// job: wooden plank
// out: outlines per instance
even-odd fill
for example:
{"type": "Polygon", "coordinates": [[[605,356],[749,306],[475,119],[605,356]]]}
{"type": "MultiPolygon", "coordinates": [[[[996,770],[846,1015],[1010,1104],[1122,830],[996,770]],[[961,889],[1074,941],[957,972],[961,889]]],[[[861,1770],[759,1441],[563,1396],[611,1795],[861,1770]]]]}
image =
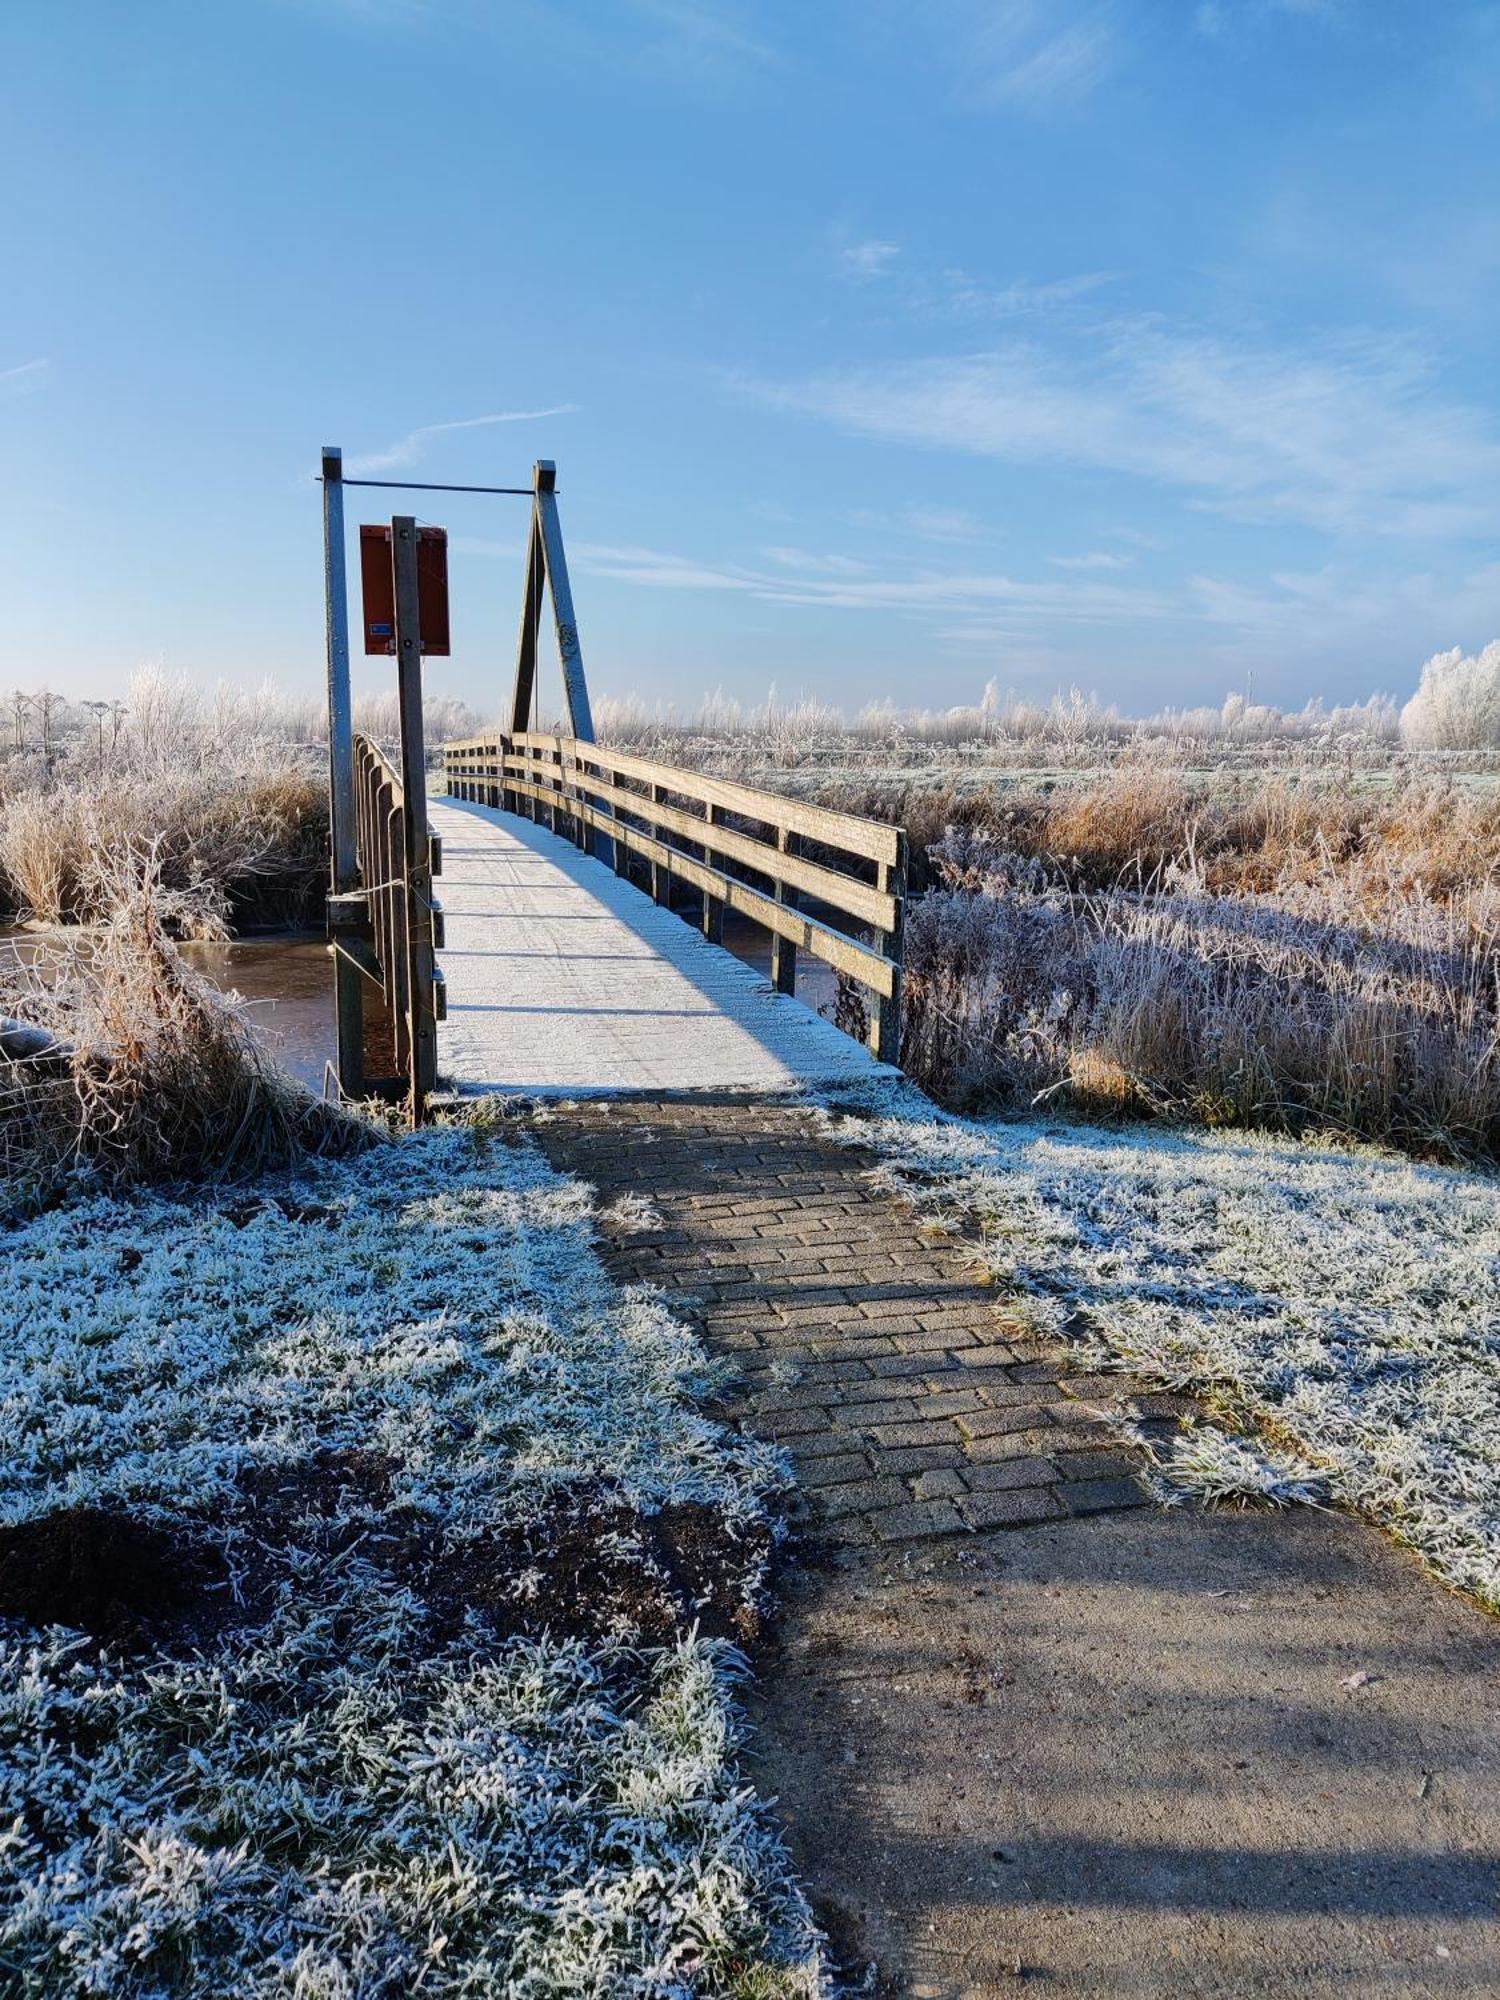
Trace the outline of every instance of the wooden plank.
{"type": "MultiPolygon", "coordinates": [[[[785,851],[782,842],[791,837],[789,828],[778,826],[776,846],[749,835],[636,794],[622,793],[615,799],[618,807],[732,858],[793,889],[800,890],[881,931],[890,931],[897,920],[893,896],[831,868],[803,860],[785,851]]],[[[603,790],[580,775],[574,781],[595,790],[603,790]]]]}
{"type": "MultiPolygon", "coordinates": [[[[895,990],[899,968],[886,957],[706,864],[694,860],[653,837],[609,817],[581,798],[573,809],[593,827],[610,831],[619,842],[700,890],[721,899],[725,906],[745,915],[885,997],[895,990]]],[[[551,795],[549,789],[520,778],[513,783],[513,790],[542,804],[551,795]]]]}
{"type": "MultiPolygon", "coordinates": [[[[771,826],[783,825],[791,832],[869,859],[894,864],[898,856],[899,829],[881,822],[838,812],[763,790],[658,763],[588,743],[574,746],[579,761],[650,784],[655,782],[678,795],[713,804],[771,826]]],[[[549,752],[566,740],[554,736],[520,733],[510,739],[513,753],[532,745],[549,752]]]]}

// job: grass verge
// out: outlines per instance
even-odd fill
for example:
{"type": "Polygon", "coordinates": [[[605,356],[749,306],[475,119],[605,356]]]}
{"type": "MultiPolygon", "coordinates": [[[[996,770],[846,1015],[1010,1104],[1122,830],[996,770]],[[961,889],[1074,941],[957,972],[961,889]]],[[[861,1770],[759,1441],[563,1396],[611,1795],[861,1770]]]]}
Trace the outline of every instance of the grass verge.
{"type": "Polygon", "coordinates": [[[1084,1362],[1204,1397],[1241,1435],[1200,1423],[1158,1450],[1167,1492],[1216,1499],[1330,1499],[1362,1512],[1415,1550],[1444,1581],[1500,1611],[1500,1186],[1493,1178],[1416,1165],[1387,1155],[1207,1131],[1091,1128],[1044,1121],[981,1124],[942,1115],[910,1087],[835,1100],[831,1130],[882,1155],[879,1180],[934,1221],[958,1217],[979,1225],[988,1269],[1042,1326],[1081,1345],[1084,1362]]]}
{"type": "Polygon", "coordinates": [[[616,1292],[595,1257],[587,1196],[504,1129],[457,1127],[301,1171],[231,1198],[101,1193],[33,1218],[10,1235],[0,1388],[13,1444],[0,1470],[0,1827],[0,1986],[19,1995],[273,1994],[812,1995],[821,1989],[813,1929],[782,1854],[735,1769],[734,1639],[752,1629],[770,1538],[766,1502],[785,1477],[776,1455],[713,1424],[698,1406],[713,1377],[699,1347],[650,1294],[616,1292]]]}

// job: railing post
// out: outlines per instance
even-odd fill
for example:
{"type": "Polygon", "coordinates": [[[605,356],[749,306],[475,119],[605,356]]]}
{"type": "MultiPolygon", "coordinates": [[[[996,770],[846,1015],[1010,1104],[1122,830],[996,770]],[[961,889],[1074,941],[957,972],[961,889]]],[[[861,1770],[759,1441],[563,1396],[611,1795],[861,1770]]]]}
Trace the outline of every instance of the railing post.
{"type": "Polygon", "coordinates": [[[899,1067],[902,1018],[902,986],[907,860],[907,839],[904,829],[897,829],[897,856],[894,863],[877,863],[877,887],[893,896],[895,929],[882,935],[882,948],[886,957],[894,961],[896,967],[892,993],[888,996],[877,996],[877,1006],[872,1010],[870,1046],[877,1060],[899,1067]]]}
{"type": "MultiPolygon", "coordinates": [[[[771,946],[771,980],[776,991],[789,995],[795,994],[797,952],[795,942],[773,932],[771,946]]],[[[784,856],[792,851],[791,844],[795,837],[784,825],[778,824],[775,829],[777,853],[784,856]]],[[[779,878],[774,883],[775,901],[796,908],[796,891],[789,890],[779,878]]]]}
{"type": "Polygon", "coordinates": [[[416,520],[412,517],[395,517],[391,527],[401,744],[402,812],[406,1000],[410,1026],[410,1112],[414,1126],[424,1123],[427,1097],[436,1083],[436,1050],[431,855],[426,798],[416,520]]]}
{"type": "MultiPolygon", "coordinates": [[[[629,853],[623,843],[616,841],[611,843],[613,850],[612,858],[614,870],[617,876],[629,879],[629,853]]],[[[610,788],[612,792],[624,791],[624,780],[618,772],[611,772],[610,777],[610,788]]],[[[619,818],[619,806],[611,802],[611,817],[619,818]]]]}
{"type": "MultiPolygon", "coordinates": [[[[653,860],[650,865],[650,890],[654,903],[663,906],[670,906],[670,871],[660,863],[653,860]]],[[[661,802],[663,795],[663,787],[654,781],[649,786],[649,797],[653,806],[661,802]]],[[[660,830],[653,817],[652,832],[659,840],[662,836],[660,830]]]]}
{"type": "MultiPolygon", "coordinates": [[[[702,898],[702,933],[711,943],[722,944],[725,913],[723,899],[712,897],[705,888],[702,898]]],[[[711,829],[716,822],[717,808],[710,802],[704,802],[705,825],[711,829]]],[[[709,866],[715,865],[711,845],[707,840],[703,844],[704,863],[709,866]]]]}

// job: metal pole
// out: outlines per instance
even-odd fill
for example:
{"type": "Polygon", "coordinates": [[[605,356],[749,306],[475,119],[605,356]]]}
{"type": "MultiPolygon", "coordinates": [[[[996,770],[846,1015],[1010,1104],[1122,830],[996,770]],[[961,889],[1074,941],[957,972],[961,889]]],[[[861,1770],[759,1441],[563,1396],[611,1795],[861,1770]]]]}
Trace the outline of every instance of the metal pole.
{"type": "MultiPolygon", "coordinates": [[[[350,894],[360,886],[356,842],[356,821],[341,449],[325,445],[322,454],[323,488],[331,861],[330,882],[334,897],[350,894]]],[[[362,974],[342,953],[333,949],[336,1026],[336,1064],[340,1089],[347,1097],[360,1097],[364,1091],[362,974]]]]}
{"type": "MultiPolygon", "coordinates": [[[[594,742],[594,728],[555,493],[556,469],[553,461],[537,461],[534,467],[536,531],[539,536],[552,603],[570,730],[575,739],[588,743],[594,742]]],[[[592,845],[595,857],[613,867],[615,860],[615,842],[605,833],[596,831],[592,845]]]]}
{"type": "Polygon", "coordinates": [[[555,495],[556,467],[552,461],[538,461],[535,466],[536,516],[544,549],[547,579],[550,586],[566,701],[572,735],[582,742],[594,742],[594,730],[555,495]]]}
{"type": "Polygon", "coordinates": [[[527,567],[510,727],[512,735],[530,730],[536,677],[537,645],[543,607],[544,561],[540,529],[534,502],[529,539],[527,567]]]}
{"type": "Polygon", "coordinates": [[[413,1125],[424,1123],[427,1096],[436,1081],[436,1028],[434,986],[431,847],[428,825],[422,699],[417,523],[413,517],[395,517],[391,523],[403,807],[407,997],[410,1014],[410,1109],[413,1125]]]}

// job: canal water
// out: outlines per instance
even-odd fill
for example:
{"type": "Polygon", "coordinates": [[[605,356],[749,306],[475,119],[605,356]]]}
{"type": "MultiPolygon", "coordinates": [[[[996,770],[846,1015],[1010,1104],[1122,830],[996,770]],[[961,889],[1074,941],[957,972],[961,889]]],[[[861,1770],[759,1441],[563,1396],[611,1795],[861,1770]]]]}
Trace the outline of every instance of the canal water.
{"type": "MultiPolygon", "coordinates": [[[[239,995],[247,1024],[285,1067],[317,1093],[321,1094],[326,1066],[334,1057],[332,969],[326,943],[317,935],[266,935],[238,939],[226,944],[187,943],[180,947],[184,958],[222,990],[239,995]]],[[[771,937],[757,925],[731,912],[725,914],[724,943],[737,957],[769,977],[771,937]]],[[[837,991],[832,969],[804,955],[798,963],[797,998],[814,1009],[831,1008],[837,991]]],[[[0,926],[0,946],[11,943],[24,952],[36,934],[0,926]]]]}

